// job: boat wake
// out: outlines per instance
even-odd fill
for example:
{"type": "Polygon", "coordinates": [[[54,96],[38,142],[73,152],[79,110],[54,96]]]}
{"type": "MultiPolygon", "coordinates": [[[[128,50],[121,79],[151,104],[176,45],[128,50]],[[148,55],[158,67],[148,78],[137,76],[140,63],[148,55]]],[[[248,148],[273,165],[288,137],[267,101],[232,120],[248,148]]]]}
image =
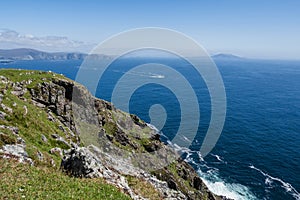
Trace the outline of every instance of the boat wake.
{"type": "Polygon", "coordinates": [[[134,76],[138,76],[150,78],[161,79],[165,78],[165,76],[161,74],[159,74],[148,72],[141,72],[135,71],[125,72],[118,70],[112,70],[115,72],[124,74],[128,74],[134,76]]]}

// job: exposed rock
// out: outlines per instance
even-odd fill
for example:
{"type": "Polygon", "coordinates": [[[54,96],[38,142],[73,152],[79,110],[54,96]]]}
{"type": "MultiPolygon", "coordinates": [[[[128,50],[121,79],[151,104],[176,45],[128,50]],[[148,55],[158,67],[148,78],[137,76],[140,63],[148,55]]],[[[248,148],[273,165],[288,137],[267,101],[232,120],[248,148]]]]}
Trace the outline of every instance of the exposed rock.
{"type": "Polygon", "coordinates": [[[24,109],[24,115],[23,113],[24,116],[27,115],[28,111],[27,106],[24,105],[23,107],[24,109]]]}
{"type": "Polygon", "coordinates": [[[124,178],[124,174],[134,176],[146,181],[152,185],[161,194],[164,199],[171,199],[175,200],[180,199],[188,199],[181,191],[177,191],[172,189],[168,186],[167,182],[159,180],[151,174],[129,165],[124,165],[122,160],[113,161],[114,158],[107,154],[104,155],[97,147],[91,145],[87,148],[75,148],[65,151],[65,155],[61,164],[61,169],[72,176],[79,177],[93,178],[102,177],[107,181],[117,186],[124,191],[131,195],[132,199],[142,199],[142,197],[135,195],[124,178]],[[117,162],[124,167],[115,167],[117,162]],[[104,156],[107,158],[100,157],[100,154],[104,156]]]}
{"type": "Polygon", "coordinates": [[[49,121],[55,122],[56,121],[55,117],[51,111],[52,110],[48,110],[48,117],[47,117],[49,121]]]}
{"type": "Polygon", "coordinates": [[[6,118],[4,117],[8,115],[4,112],[0,111],[0,119],[3,120],[6,118]]]}
{"type": "Polygon", "coordinates": [[[57,147],[50,149],[49,153],[50,152],[52,154],[58,154],[62,159],[63,155],[63,152],[61,148],[57,147]]]}
{"type": "Polygon", "coordinates": [[[48,140],[46,136],[42,134],[41,138],[44,143],[47,143],[48,141],[48,140]]]}
{"type": "Polygon", "coordinates": [[[139,119],[136,115],[132,114],[130,115],[133,120],[134,123],[142,127],[144,127],[148,125],[143,121],[139,119]]]}
{"type": "Polygon", "coordinates": [[[78,177],[95,178],[104,176],[99,172],[103,171],[103,166],[100,166],[101,162],[96,159],[90,151],[85,148],[74,148],[67,151],[65,151],[65,154],[61,163],[61,166],[62,170],[73,176],[78,177]]]}
{"type": "Polygon", "coordinates": [[[63,126],[61,125],[58,126],[58,127],[61,131],[65,132],[65,130],[63,126]]]}
{"type": "Polygon", "coordinates": [[[47,106],[45,104],[38,102],[34,100],[32,100],[32,103],[36,106],[40,108],[44,108],[47,106]]]}
{"type": "Polygon", "coordinates": [[[50,159],[50,163],[54,168],[56,166],[55,161],[52,159],[50,159]]]}
{"type": "Polygon", "coordinates": [[[193,180],[193,186],[195,189],[202,190],[202,188],[203,184],[201,179],[200,178],[200,177],[195,176],[193,180]]]}
{"type": "Polygon", "coordinates": [[[58,141],[69,147],[71,147],[71,144],[68,142],[62,137],[56,134],[52,134],[51,136],[57,141],[58,141]]]}
{"type": "Polygon", "coordinates": [[[71,175],[77,177],[94,178],[103,177],[107,182],[112,184],[118,187],[122,190],[130,195],[134,199],[143,199],[142,197],[135,194],[128,185],[127,181],[126,181],[125,177],[111,170],[104,166],[98,158],[90,151],[86,148],[82,147],[83,148],[73,148],[65,152],[64,157],[61,163],[61,169],[67,173],[71,175]]]}
{"type": "Polygon", "coordinates": [[[141,174],[141,178],[142,177],[147,181],[153,185],[162,195],[163,199],[175,200],[176,199],[183,200],[188,199],[181,191],[177,191],[172,189],[168,186],[167,182],[163,181],[162,181],[158,179],[154,176],[147,174],[141,174]]]}
{"type": "MultiPolygon", "coordinates": [[[[11,91],[11,95],[12,94],[19,97],[24,95],[24,91],[22,90],[13,90],[15,91],[11,91]]],[[[19,89],[18,87],[17,89],[19,89]]]]}
{"type": "Polygon", "coordinates": [[[59,138],[59,135],[57,134],[51,134],[51,137],[55,139],[59,138]]]}
{"type": "Polygon", "coordinates": [[[9,82],[7,78],[6,77],[1,75],[0,78],[0,83],[8,84],[7,83],[9,82]]]}
{"type": "MultiPolygon", "coordinates": [[[[82,86],[77,84],[72,81],[58,78],[49,79],[44,77],[40,79],[34,87],[27,88],[27,85],[31,83],[31,79],[25,81],[13,83],[6,78],[0,76],[0,81],[6,84],[5,89],[1,90],[2,94],[8,91],[21,99],[28,95],[24,95],[27,90],[31,93],[31,103],[44,110],[47,114],[48,123],[54,122],[56,127],[60,129],[59,133],[54,133],[50,136],[41,135],[40,140],[50,146],[54,139],[59,143],[56,148],[48,149],[49,152],[38,149],[36,155],[40,161],[47,160],[55,167],[55,163],[52,158],[48,158],[48,153],[62,157],[61,169],[72,176],[90,178],[103,177],[107,182],[116,186],[129,195],[134,199],[144,199],[139,195],[134,193],[127,183],[126,176],[133,176],[150,184],[162,195],[163,199],[201,199],[206,198],[211,200],[219,199],[209,191],[193,168],[183,161],[176,161],[176,156],[173,150],[162,143],[160,139],[160,135],[154,130],[150,129],[147,124],[136,116],[125,113],[117,109],[109,102],[95,98],[82,86]],[[78,122],[88,126],[81,129],[78,122]],[[86,144],[85,135],[91,136],[86,144]],[[89,145],[86,147],[78,147],[80,144],[89,145]],[[65,151],[60,148],[72,148],[69,150],[65,151]],[[170,165],[173,160],[176,165],[170,165]],[[82,136],[82,141],[78,138],[82,136]],[[90,145],[91,143],[98,146],[90,145]]],[[[4,156],[13,156],[23,161],[29,159],[25,149],[25,142],[18,138],[16,144],[6,144],[1,151],[4,156]]],[[[13,109],[3,104],[2,97],[0,94],[0,105],[3,111],[1,119],[13,112],[13,109]]],[[[18,134],[18,127],[0,125],[0,128],[11,130],[14,135],[18,134]]],[[[25,105],[24,110],[24,115],[31,111],[25,105]]]]}
{"type": "Polygon", "coordinates": [[[2,157],[5,158],[16,158],[20,161],[18,162],[27,162],[33,164],[33,162],[31,158],[29,158],[27,152],[25,150],[25,145],[20,144],[17,144],[13,145],[4,145],[0,151],[3,155],[2,157]]]}
{"type": "MultiPolygon", "coordinates": [[[[74,84],[70,81],[55,79],[51,82],[45,82],[38,84],[36,88],[29,90],[32,96],[32,102],[37,106],[41,108],[47,107],[50,111],[48,114],[48,119],[51,121],[55,121],[55,118],[52,113],[54,113],[63,125],[68,127],[71,131],[76,133],[75,123],[74,123],[72,115],[72,105],[71,107],[72,93],[74,84]]],[[[63,129],[62,125],[60,128],[63,129]]]]}
{"type": "Polygon", "coordinates": [[[183,192],[188,198],[188,199],[192,199],[196,200],[202,198],[203,194],[207,194],[207,199],[212,200],[220,199],[221,197],[216,196],[210,192],[206,186],[192,167],[182,160],[178,160],[175,164],[168,166],[160,170],[154,171],[153,174],[159,179],[167,182],[169,187],[175,190],[178,190],[183,192]]]}
{"type": "Polygon", "coordinates": [[[37,154],[38,160],[43,161],[44,159],[44,158],[43,154],[39,151],[37,151],[37,154]]]}
{"type": "Polygon", "coordinates": [[[28,90],[24,87],[23,83],[15,82],[17,83],[13,83],[11,94],[15,95],[15,96],[19,97],[23,96],[26,92],[28,90]]]}
{"type": "Polygon", "coordinates": [[[17,135],[19,133],[19,129],[16,127],[12,126],[0,125],[0,128],[5,129],[7,129],[11,131],[12,133],[17,135]]]}
{"type": "Polygon", "coordinates": [[[13,109],[9,107],[2,103],[0,105],[4,111],[8,111],[6,112],[12,113],[13,111],[13,109]]]}
{"type": "Polygon", "coordinates": [[[17,137],[17,141],[16,141],[18,144],[25,145],[25,140],[23,138],[19,137],[17,137]]]}

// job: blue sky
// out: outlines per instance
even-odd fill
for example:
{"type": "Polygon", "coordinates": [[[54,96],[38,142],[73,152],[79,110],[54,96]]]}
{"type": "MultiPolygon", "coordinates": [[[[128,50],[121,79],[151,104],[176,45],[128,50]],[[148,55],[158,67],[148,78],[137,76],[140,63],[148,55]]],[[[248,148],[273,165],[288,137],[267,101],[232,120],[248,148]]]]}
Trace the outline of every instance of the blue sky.
{"type": "Polygon", "coordinates": [[[113,0],[109,1],[57,0],[48,1],[44,0],[37,1],[33,0],[11,0],[0,2],[0,27],[14,30],[22,34],[30,34],[40,37],[50,35],[65,36],[71,39],[93,43],[98,43],[110,36],[129,29],[143,27],[161,27],[173,29],[184,33],[193,38],[210,52],[215,53],[221,52],[231,53],[248,57],[294,59],[300,59],[300,0],[294,0],[222,0],[194,0],[188,1],[168,0],[113,0]]]}

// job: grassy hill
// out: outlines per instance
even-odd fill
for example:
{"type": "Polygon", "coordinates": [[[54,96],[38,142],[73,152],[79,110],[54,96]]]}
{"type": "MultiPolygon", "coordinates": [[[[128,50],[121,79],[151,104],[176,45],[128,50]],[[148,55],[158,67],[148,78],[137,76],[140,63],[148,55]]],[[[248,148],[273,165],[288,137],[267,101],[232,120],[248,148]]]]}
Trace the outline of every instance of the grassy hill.
{"type": "Polygon", "coordinates": [[[66,141],[72,141],[76,142],[77,138],[66,131],[68,128],[58,121],[49,121],[49,112],[32,104],[31,97],[29,91],[25,91],[21,98],[14,93],[17,83],[21,84],[27,82],[26,89],[34,88],[38,84],[46,81],[50,81],[54,78],[65,78],[56,74],[45,72],[10,70],[0,70],[0,110],[3,116],[0,120],[0,148],[5,145],[14,144],[24,144],[28,159],[25,163],[19,163],[19,159],[16,155],[0,152],[0,199],[98,199],[130,199],[130,197],[122,192],[117,188],[109,184],[102,178],[92,179],[80,179],[71,177],[67,175],[59,170],[61,158],[58,152],[50,153],[51,149],[58,147],[62,149],[66,149],[70,148],[67,144],[54,138],[53,135],[61,137],[66,141]]]}
{"type": "Polygon", "coordinates": [[[192,167],[179,158],[175,160],[172,156],[173,150],[159,140],[159,135],[136,116],[116,109],[111,103],[92,97],[88,91],[81,85],[60,75],[50,72],[1,69],[0,74],[0,166],[0,199],[130,199],[209,199],[213,200],[226,198],[214,195],[208,189],[192,167]],[[94,106],[92,116],[86,106],[90,101],[94,106]],[[74,99],[72,95],[74,91],[78,92],[80,99],[74,99]],[[154,163],[162,166],[156,169],[152,168],[154,163]],[[152,153],[158,151],[158,156],[152,153]],[[85,119],[88,114],[91,118],[85,119]]]}

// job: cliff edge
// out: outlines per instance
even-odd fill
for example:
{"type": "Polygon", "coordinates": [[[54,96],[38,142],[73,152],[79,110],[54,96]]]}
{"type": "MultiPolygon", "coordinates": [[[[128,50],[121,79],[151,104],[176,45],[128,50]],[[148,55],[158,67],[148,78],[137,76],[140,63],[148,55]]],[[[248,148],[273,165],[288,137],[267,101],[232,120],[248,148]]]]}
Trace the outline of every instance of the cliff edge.
{"type": "Polygon", "coordinates": [[[159,135],[137,116],[129,114],[117,109],[110,103],[94,97],[81,85],[60,75],[50,72],[46,72],[23,70],[8,70],[2,69],[0,73],[0,161],[3,168],[0,172],[0,198],[23,198],[23,196],[30,198],[53,198],[72,197],[80,199],[90,198],[115,199],[206,199],[214,200],[225,199],[210,192],[196,172],[190,165],[181,159],[176,157],[176,152],[161,141],[159,135]],[[55,181],[70,180],[59,184],[55,191],[39,187],[33,182],[28,185],[31,179],[27,175],[33,173],[32,177],[38,179],[46,173],[50,176],[49,185],[55,187],[55,181]],[[72,181],[77,183],[69,189],[67,185],[72,181]],[[15,172],[17,176],[6,176],[15,172]],[[1,191],[6,187],[12,190],[1,191]],[[92,109],[87,109],[88,105],[92,105],[92,109]],[[17,188],[18,192],[12,192],[17,188]],[[65,196],[59,196],[60,192],[65,196]]]}

